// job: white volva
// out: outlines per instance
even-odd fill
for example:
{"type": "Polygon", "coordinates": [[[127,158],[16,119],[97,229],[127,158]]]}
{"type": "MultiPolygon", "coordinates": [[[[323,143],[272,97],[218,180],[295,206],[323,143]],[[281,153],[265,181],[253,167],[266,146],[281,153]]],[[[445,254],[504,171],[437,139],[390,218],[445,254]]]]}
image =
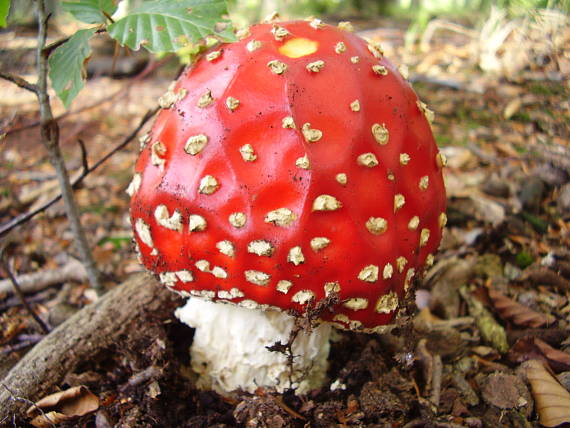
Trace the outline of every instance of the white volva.
{"type": "Polygon", "coordinates": [[[191,297],[183,307],[177,309],[176,316],[183,322],[196,330],[191,350],[192,369],[200,375],[197,386],[204,389],[213,389],[222,394],[239,389],[252,393],[261,386],[282,392],[293,386],[299,395],[323,385],[326,375],[331,326],[326,323],[319,325],[309,334],[301,332],[293,343],[294,365],[294,373],[290,373],[286,357],[281,353],[269,351],[265,348],[278,342],[287,343],[295,319],[285,313],[272,310],[265,311],[251,309],[220,303],[214,303],[191,297]]]}

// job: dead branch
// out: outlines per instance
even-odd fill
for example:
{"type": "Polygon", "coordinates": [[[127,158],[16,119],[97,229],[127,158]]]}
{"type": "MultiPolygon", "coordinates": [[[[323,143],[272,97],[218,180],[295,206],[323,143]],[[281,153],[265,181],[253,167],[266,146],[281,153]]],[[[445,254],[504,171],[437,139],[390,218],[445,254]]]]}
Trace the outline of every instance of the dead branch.
{"type": "MultiPolygon", "coordinates": [[[[52,285],[69,281],[81,282],[87,280],[86,272],[82,264],[77,259],[72,258],[59,268],[50,270],[45,270],[21,275],[16,278],[20,286],[21,291],[25,294],[28,294],[40,291],[52,285]]],[[[8,294],[12,292],[12,288],[11,281],[7,280],[0,280],[0,294],[8,294]]]]}
{"type": "Polygon", "coordinates": [[[79,364],[112,345],[120,346],[125,336],[140,330],[142,325],[164,310],[165,307],[172,307],[178,297],[161,286],[149,274],[138,274],[105,294],[97,302],[85,307],[50,333],[16,364],[0,383],[0,420],[7,420],[14,414],[19,414],[26,406],[20,402],[11,398],[13,394],[33,401],[53,391],[53,387],[62,381],[66,375],[79,364]]]}
{"type": "Polygon", "coordinates": [[[38,92],[38,88],[37,86],[18,76],[6,72],[0,71],[0,78],[11,82],[21,88],[29,91],[35,94],[39,93],[38,92]]]}
{"type": "MultiPolygon", "coordinates": [[[[93,103],[75,110],[68,110],[61,114],[55,117],[58,122],[63,119],[67,119],[71,116],[79,114],[93,109],[104,104],[112,101],[122,96],[127,92],[139,81],[143,79],[153,72],[169,62],[176,56],[173,55],[168,55],[160,61],[149,63],[146,68],[137,75],[128,81],[126,85],[112,94],[93,103]]],[[[5,135],[10,135],[41,125],[40,121],[32,121],[34,122],[27,123],[15,128],[5,130],[5,135]]]]}
{"type": "Polygon", "coordinates": [[[14,293],[18,296],[22,305],[23,305],[26,310],[32,317],[40,327],[42,331],[46,334],[48,334],[50,330],[46,323],[38,316],[29,304],[26,299],[19,283],[13,273],[8,260],[6,256],[0,254],[0,260],[3,268],[6,272],[12,285],[14,293]]]}
{"type": "MultiPolygon", "coordinates": [[[[86,170],[84,169],[80,175],[73,181],[72,186],[74,188],[80,184],[86,177],[109,159],[116,153],[125,147],[136,137],[138,133],[149,120],[155,115],[159,108],[158,107],[153,110],[149,110],[141,120],[136,128],[119,144],[112,149],[100,159],[86,170]]],[[[46,210],[62,198],[61,193],[39,207],[27,213],[18,216],[0,226],[0,237],[6,234],[18,226],[25,223],[38,214],[46,210]]]]}

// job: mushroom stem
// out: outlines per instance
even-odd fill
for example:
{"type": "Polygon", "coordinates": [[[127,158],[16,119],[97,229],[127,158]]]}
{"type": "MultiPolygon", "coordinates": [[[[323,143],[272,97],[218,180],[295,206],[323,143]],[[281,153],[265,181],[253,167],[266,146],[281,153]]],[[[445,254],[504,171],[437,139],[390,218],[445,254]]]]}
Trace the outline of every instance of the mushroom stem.
{"type": "Polygon", "coordinates": [[[286,355],[278,352],[271,352],[265,347],[273,345],[277,342],[287,343],[295,321],[293,317],[283,312],[273,310],[261,311],[226,304],[209,302],[196,298],[190,298],[184,306],[177,309],[176,316],[183,322],[196,330],[190,352],[193,370],[200,376],[196,386],[203,389],[213,389],[223,395],[239,389],[252,393],[260,386],[282,392],[293,387],[297,394],[303,394],[312,389],[321,387],[326,379],[327,361],[330,347],[329,342],[331,326],[325,323],[318,326],[310,332],[303,331],[298,334],[292,346],[294,357],[292,371],[289,366],[286,355]]]}

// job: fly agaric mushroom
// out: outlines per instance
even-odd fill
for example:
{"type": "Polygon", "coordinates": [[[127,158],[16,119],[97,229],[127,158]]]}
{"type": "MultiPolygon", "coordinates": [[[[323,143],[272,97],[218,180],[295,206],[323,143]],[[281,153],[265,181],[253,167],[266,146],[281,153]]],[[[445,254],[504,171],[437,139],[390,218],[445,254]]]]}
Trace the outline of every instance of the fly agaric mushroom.
{"type": "Polygon", "coordinates": [[[445,193],[441,170],[445,160],[436,147],[429,123],[434,116],[378,47],[352,34],[347,24],[335,28],[315,20],[253,25],[238,42],[217,46],[188,68],[160,101],[162,109],[150,134],[141,139],[143,146],[129,190],[136,246],[143,264],[169,288],[191,298],[186,306],[177,311],[178,317],[196,329],[192,350],[192,367],[202,375],[199,384],[221,391],[240,389],[252,392],[260,385],[282,390],[295,386],[300,393],[324,382],[330,326],[372,333],[391,321],[414,276],[433,260],[445,221],[445,193]],[[285,356],[264,349],[277,341],[286,342],[294,320],[291,314],[302,314],[334,292],[339,300],[319,314],[322,324],[294,342],[294,374],[289,373],[285,356]]]}

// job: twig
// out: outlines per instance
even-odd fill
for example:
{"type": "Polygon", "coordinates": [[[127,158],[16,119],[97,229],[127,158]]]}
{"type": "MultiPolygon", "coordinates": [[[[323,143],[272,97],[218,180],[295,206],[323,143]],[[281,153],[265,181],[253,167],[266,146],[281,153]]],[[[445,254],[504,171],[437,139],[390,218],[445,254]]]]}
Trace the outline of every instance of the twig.
{"type": "Polygon", "coordinates": [[[19,298],[21,300],[22,304],[26,310],[33,318],[38,324],[43,332],[47,335],[50,331],[49,328],[41,318],[36,314],[28,303],[23,293],[17,280],[13,274],[8,261],[3,255],[0,255],[1,262],[13,286],[14,292],[19,298]]]}
{"type": "Polygon", "coordinates": [[[19,87],[27,90],[37,95],[38,91],[37,85],[32,84],[26,80],[18,76],[6,72],[0,71],[0,78],[4,79],[11,82],[15,84],[19,87]]]}
{"type": "Polygon", "coordinates": [[[46,45],[48,21],[50,17],[46,12],[45,0],[37,0],[38,22],[39,26],[37,51],[38,87],[37,95],[40,108],[41,134],[41,140],[48,152],[49,159],[56,172],[67,216],[74,238],[75,244],[88,275],[91,286],[99,295],[104,291],[100,273],[97,268],[87,240],[86,235],[81,223],[79,211],[73,194],[73,190],[68,173],[59,144],[59,126],[53,115],[48,92],[48,54],[44,49],[46,45]]]}
{"type": "MultiPolygon", "coordinates": [[[[72,184],[73,188],[77,187],[85,178],[89,174],[95,170],[104,163],[116,153],[125,147],[136,137],[138,133],[151,118],[155,115],[159,109],[158,107],[152,110],[149,110],[141,120],[136,128],[121,143],[116,146],[79,176],[72,184]]],[[[28,221],[38,214],[46,210],[62,198],[61,192],[60,194],[56,196],[39,207],[27,213],[18,216],[0,226],[0,237],[3,236],[18,226],[28,221]]]]}
{"type": "MultiPolygon", "coordinates": [[[[43,53],[48,56],[56,49],[67,42],[72,37],[70,36],[69,36],[56,41],[48,45],[43,49],[43,53]]],[[[106,28],[100,28],[94,33],[98,34],[106,32],[106,28]]]]}
{"type": "Polygon", "coordinates": [[[81,157],[83,169],[83,173],[84,173],[89,170],[89,166],[88,159],[87,150],[84,142],[82,139],[78,139],[78,141],[81,151],[81,157]]]}
{"type": "Polygon", "coordinates": [[[433,354],[433,368],[432,385],[430,397],[430,401],[437,409],[440,404],[441,391],[442,385],[442,379],[443,365],[441,357],[439,354],[433,354]]]}
{"type": "Polygon", "coordinates": [[[29,406],[33,407],[41,413],[50,424],[53,428],[56,428],[56,425],[52,422],[50,417],[44,413],[43,409],[42,409],[35,403],[29,400],[22,397],[16,396],[16,395],[6,384],[2,383],[2,385],[10,394],[10,399],[26,404],[29,406]]]}
{"type": "Polygon", "coordinates": [[[43,336],[39,336],[39,337],[32,338],[27,340],[24,340],[16,344],[12,345],[8,345],[2,348],[0,348],[0,354],[9,354],[32,346],[42,340],[43,336]]]}
{"type": "MultiPolygon", "coordinates": [[[[162,66],[168,62],[175,56],[170,55],[155,63],[151,63],[135,77],[129,80],[129,81],[125,86],[109,96],[95,102],[91,104],[73,111],[69,110],[57,116],[56,120],[60,120],[73,115],[79,114],[97,107],[114,99],[128,90],[138,81],[143,79],[149,74],[162,66]]],[[[5,134],[10,135],[35,127],[40,125],[40,121],[36,121],[31,123],[23,124],[22,126],[6,130],[5,134]]]]}

